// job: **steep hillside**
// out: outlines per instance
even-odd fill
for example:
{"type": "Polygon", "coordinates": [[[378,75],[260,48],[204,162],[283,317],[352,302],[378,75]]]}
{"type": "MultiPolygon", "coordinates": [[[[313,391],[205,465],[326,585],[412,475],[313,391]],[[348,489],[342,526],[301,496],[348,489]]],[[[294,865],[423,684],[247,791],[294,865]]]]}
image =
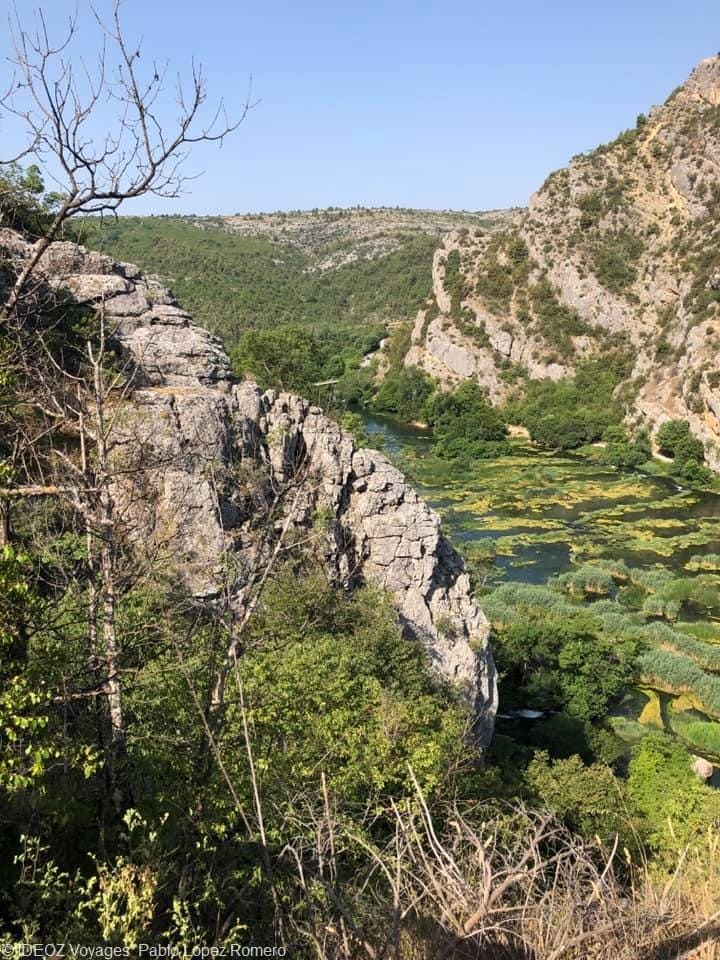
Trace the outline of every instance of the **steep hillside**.
{"type": "Polygon", "coordinates": [[[446,237],[433,265],[434,294],[417,317],[408,364],[418,364],[446,383],[477,376],[496,401],[507,397],[514,384],[526,378],[560,378],[572,374],[584,357],[622,355],[630,372],[617,392],[627,404],[629,419],[655,426],[670,418],[685,418],[705,445],[707,460],[720,468],[720,371],[717,364],[720,322],[720,57],[701,61],[686,83],[611,143],[574,159],[568,167],[552,174],[534,196],[517,229],[491,234],[484,230],[462,229],[446,237]]]}
{"type": "Polygon", "coordinates": [[[246,330],[291,323],[336,330],[377,325],[413,317],[430,291],[432,257],[440,236],[466,223],[492,229],[517,217],[513,211],[484,214],[358,208],[226,217],[124,217],[112,223],[86,223],[84,235],[88,243],[120,259],[140,262],[169,286],[198,320],[232,346],[246,330]]]}

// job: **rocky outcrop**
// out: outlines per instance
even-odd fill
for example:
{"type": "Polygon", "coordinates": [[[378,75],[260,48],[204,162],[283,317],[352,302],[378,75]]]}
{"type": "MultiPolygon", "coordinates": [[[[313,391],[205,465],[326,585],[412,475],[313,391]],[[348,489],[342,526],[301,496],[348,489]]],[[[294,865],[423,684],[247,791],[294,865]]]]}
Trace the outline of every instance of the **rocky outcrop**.
{"type": "MultiPolygon", "coordinates": [[[[465,379],[475,379],[486,388],[492,402],[502,402],[508,394],[508,378],[502,373],[513,365],[521,367],[530,379],[559,379],[572,371],[569,365],[557,362],[554,351],[548,350],[510,311],[499,316],[487,306],[473,288],[476,263],[490,240],[499,234],[477,234],[473,236],[466,230],[456,230],[445,236],[434,257],[432,275],[433,283],[432,306],[436,306],[439,316],[428,318],[428,306],[419,311],[412,332],[410,349],[405,358],[405,366],[419,366],[445,387],[451,387],[465,379]],[[457,254],[465,284],[464,294],[459,304],[463,319],[459,324],[446,283],[446,262],[450,254],[457,254]]],[[[583,353],[584,346],[580,344],[578,350],[583,353]]]]}
{"type": "Polygon", "coordinates": [[[493,401],[502,401],[519,379],[570,375],[584,358],[623,351],[635,365],[618,391],[627,405],[629,421],[655,428],[669,418],[684,418],[704,444],[707,463],[720,471],[720,371],[717,360],[720,329],[720,56],[701,61],[684,84],[614,141],[573,159],[567,167],[553,173],[533,196],[518,226],[501,233],[465,228],[446,235],[433,263],[433,301],[421,313],[406,362],[420,365],[446,385],[470,376],[486,386],[493,401]],[[456,258],[450,286],[445,274],[451,257],[456,258]],[[427,309],[433,309],[433,322],[426,322],[427,309]]]}
{"type": "Polygon", "coordinates": [[[279,541],[311,537],[321,543],[325,562],[335,580],[349,589],[366,579],[391,594],[404,632],[423,641],[436,674],[460,687],[475,708],[477,737],[486,743],[491,735],[496,704],[496,677],[488,642],[489,624],[473,600],[462,560],[441,532],[439,517],[421,500],[389,461],[377,451],[358,448],[350,434],[305,400],[288,394],[263,393],[254,383],[236,383],[219,340],[198,327],[158,282],[142,276],[136,268],[61,242],[53,246],[41,264],[48,283],[64,290],[102,314],[108,337],[124,359],[128,380],[116,417],[113,453],[119,471],[113,497],[138,550],[152,554],[197,597],[211,604],[221,591],[231,591],[233,603],[242,609],[253,574],[273,553],[279,541]]]}

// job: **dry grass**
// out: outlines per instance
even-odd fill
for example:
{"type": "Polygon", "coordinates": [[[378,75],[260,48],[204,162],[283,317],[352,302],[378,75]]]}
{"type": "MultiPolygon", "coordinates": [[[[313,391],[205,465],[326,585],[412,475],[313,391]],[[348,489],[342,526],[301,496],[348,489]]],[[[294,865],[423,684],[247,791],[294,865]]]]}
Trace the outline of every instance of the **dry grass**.
{"type": "Polygon", "coordinates": [[[606,848],[571,834],[550,815],[515,806],[511,809],[479,808],[465,815],[457,809],[445,812],[440,830],[419,790],[416,802],[395,810],[395,829],[383,846],[372,843],[352,825],[342,823],[334,815],[326,795],[323,809],[299,826],[304,838],[284,848],[297,884],[285,925],[288,943],[304,943],[302,954],[325,960],[567,960],[720,960],[720,835],[714,832],[694,849],[681,851],[671,871],[631,863],[627,851],[606,848]]]}

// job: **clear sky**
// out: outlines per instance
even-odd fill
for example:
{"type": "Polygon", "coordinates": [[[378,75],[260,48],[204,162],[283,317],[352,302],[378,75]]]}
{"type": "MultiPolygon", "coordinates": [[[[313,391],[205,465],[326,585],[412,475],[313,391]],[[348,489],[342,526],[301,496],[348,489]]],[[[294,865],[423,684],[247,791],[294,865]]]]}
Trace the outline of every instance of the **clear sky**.
{"type": "MultiPolygon", "coordinates": [[[[231,112],[239,110],[251,73],[258,104],[224,148],[201,147],[191,157],[188,169],[205,174],[192,183],[188,196],[166,202],[147,197],[126,212],[227,213],[361,204],[478,210],[523,204],[550,171],[565,164],[571,156],[610,139],[683,81],[697,61],[720,49],[720,3],[716,0],[601,0],[456,0],[452,3],[321,0],[269,0],[253,4],[236,0],[124,0],[123,15],[128,36],[142,36],[145,59],[166,59],[182,73],[193,56],[205,65],[211,99],[223,95],[231,112]]],[[[46,0],[50,22],[74,5],[73,0],[46,0]]],[[[15,135],[0,115],[0,145],[15,135]]],[[[37,5],[30,0],[17,0],[23,18],[37,5]]],[[[90,29],[85,47],[90,51],[97,37],[90,29]]],[[[0,50],[7,55],[7,36],[0,38],[0,50]]]]}

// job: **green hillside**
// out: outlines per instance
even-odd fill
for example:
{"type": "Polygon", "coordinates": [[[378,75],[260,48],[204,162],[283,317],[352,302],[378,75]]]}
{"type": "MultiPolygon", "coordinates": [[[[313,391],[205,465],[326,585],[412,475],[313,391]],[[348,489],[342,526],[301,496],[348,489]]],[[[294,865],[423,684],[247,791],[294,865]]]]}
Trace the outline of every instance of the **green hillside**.
{"type": "Polygon", "coordinates": [[[293,323],[322,329],[382,323],[412,318],[430,291],[432,257],[438,237],[421,232],[394,237],[395,248],[371,259],[355,259],[323,272],[317,272],[318,256],[293,243],[276,243],[266,237],[241,235],[208,222],[162,217],[127,217],[111,223],[85,222],[83,242],[122,260],[140,264],[145,272],[157,274],[172,290],[199,323],[221,336],[231,348],[246,330],[293,323]]]}

